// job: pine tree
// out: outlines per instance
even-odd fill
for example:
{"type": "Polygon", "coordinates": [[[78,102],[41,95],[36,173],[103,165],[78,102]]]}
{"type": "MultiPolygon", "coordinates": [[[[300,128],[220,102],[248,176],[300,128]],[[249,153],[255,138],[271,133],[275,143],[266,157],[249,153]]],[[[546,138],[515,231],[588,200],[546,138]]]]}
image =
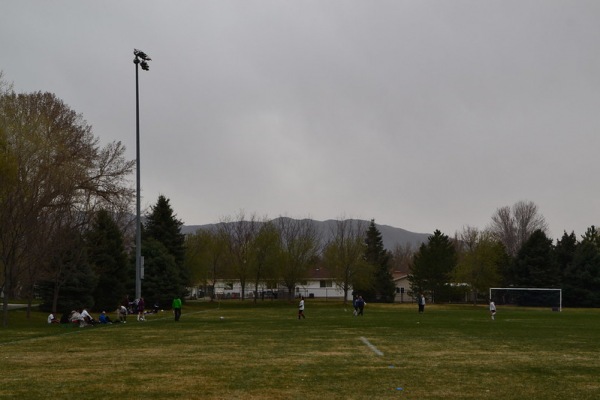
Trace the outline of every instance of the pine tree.
{"type": "Polygon", "coordinates": [[[373,289],[370,291],[363,291],[363,296],[365,300],[389,302],[393,302],[395,294],[395,286],[392,275],[390,271],[390,265],[391,255],[384,247],[381,233],[376,226],[374,220],[372,220],[366,233],[365,242],[366,247],[365,254],[365,260],[374,267],[375,272],[373,289]]]}
{"type": "Polygon", "coordinates": [[[156,205],[151,208],[151,213],[146,216],[147,220],[144,225],[142,251],[144,256],[145,272],[143,287],[144,296],[147,304],[151,302],[159,302],[163,305],[169,298],[178,297],[183,297],[189,284],[189,272],[185,265],[185,237],[181,232],[182,222],[177,219],[166,197],[160,195],[156,205]]]}
{"type": "Polygon", "coordinates": [[[515,264],[513,274],[513,280],[516,285],[521,287],[546,288],[558,287],[560,282],[559,268],[555,256],[554,248],[552,242],[542,230],[536,230],[523,245],[519,251],[515,260],[515,264]]]}
{"type": "Polygon", "coordinates": [[[146,223],[144,225],[144,233],[147,237],[151,237],[163,244],[174,258],[178,266],[183,265],[185,254],[185,238],[181,231],[183,222],[177,219],[170,204],[168,199],[160,194],[156,205],[151,207],[151,212],[147,217],[146,223]]]}
{"type": "MultiPolygon", "coordinates": [[[[512,277],[512,281],[516,287],[539,288],[556,288],[560,287],[560,273],[559,266],[556,260],[552,239],[548,238],[542,230],[536,230],[523,245],[515,257],[512,277]]],[[[552,295],[550,294],[526,292],[520,295],[517,300],[518,304],[526,306],[539,306],[547,304],[552,295]]]]}
{"type": "Polygon", "coordinates": [[[85,307],[94,307],[93,293],[97,283],[97,277],[89,262],[84,239],[79,230],[67,226],[63,231],[52,238],[54,246],[57,249],[48,260],[48,278],[39,282],[38,288],[42,301],[40,308],[45,311],[59,312],[61,313],[85,307]]]}
{"type": "Polygon", "coordinates": [[[410,283],[413,296],[423,292],[430,292],[433,301],[438,301],[442,300],[448,296],[448,284],[451,279],[451,273],[457,265],[457,256],[455,247],[447,235],[443,234],[437,229],[433,235],[429,237],[428,242],[421,245],[418,252],[414,255],[412,268],[408,278],[410,283]]]}
{"type": "Polygon", "coordinates": [[[179,269],[174,257],[162,243],[152,238],[145,238],[143,246],[145,260],[144,265],[145,271],[142,290],[145,301],[149,306],[156,304],[162,307],[170,306],[173,298],[182,296],[185,292],[185,287],[179,278],[179,269]]]}
{"type": "Polygon", "coordinates": [[[119,301],[126,296],[126,283],[132,280],[134,272],[127,258],[125,251],[123,237],[119,228],[107,211],[101,209],[96,216],[92,226],[86,237],[88,252],[88,257],[98,277],[98,282],[94,293],[95,307],[96,311],[111,311],[117,308],[119,301]]]}
{"type": "Polygon", "coordinates": [[[575,254],[578,244],[577,239],[574,232],[571,232],[571,235],[564,232],[562,238],[557,241],[555,248],[555,253],[561,276],[561,282],[565,281],[564,280],[566,271],[572,265],[575,254]]]}
{"type": "Polygon", "coordinates": [[[571,307],[600,307],[600,235],[593,225],[586,232],[581,241],[577,246],[571,263],[564,271],[563,277],[564,305],[571,307]]]}

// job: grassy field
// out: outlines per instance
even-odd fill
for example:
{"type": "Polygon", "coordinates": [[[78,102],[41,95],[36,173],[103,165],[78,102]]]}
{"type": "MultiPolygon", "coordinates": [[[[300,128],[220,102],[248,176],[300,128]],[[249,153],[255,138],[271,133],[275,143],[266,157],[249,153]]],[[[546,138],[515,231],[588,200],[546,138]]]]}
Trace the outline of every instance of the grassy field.
{"type": "Polygon", "coordinates": [[[495,321],[491,320],[485,306],[459,305],[427,305],[425,314],[419,315],[415,305],[367,305],[364,317],[353,317],[350,308],[337,302],[321,302],[308,300],[306,310],[307,319],[298,321],[296,317],[296,303],[266,301],[257,303],[233,301],[185,304],[181,321],[174,322],[169,312],[148,316],[146,323],[138,322],[130,316],[127,324],[77,328],[45,324],[46,314],[34,312],[28,320],[24,310],[11,310],[9,328],[0,328],[0,398],[39,399],[107,399],[411,399],[600,399],[600,310],[565,309],[560,313],[548,310],[500,307],[495,321]]]}

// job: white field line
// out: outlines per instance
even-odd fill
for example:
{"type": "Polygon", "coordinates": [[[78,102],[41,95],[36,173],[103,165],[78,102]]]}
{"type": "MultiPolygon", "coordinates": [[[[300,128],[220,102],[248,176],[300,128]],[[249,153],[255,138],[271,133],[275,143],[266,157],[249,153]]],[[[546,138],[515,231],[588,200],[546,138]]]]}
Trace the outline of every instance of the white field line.
{"type": "Polygon", "coordinates": [[[364,337],[360,337],[361,341],[370,348],[373,352],[379,356],[383,356],[385,354],[379,350],[364,337]]]}

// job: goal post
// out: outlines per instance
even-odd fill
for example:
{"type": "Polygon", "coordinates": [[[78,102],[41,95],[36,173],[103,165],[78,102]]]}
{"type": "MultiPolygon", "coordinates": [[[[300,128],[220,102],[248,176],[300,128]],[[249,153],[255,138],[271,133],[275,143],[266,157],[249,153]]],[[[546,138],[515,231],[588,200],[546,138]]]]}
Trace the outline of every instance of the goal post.
{"type": "Polygon", "coordinates": [[[502,300],[502,304],[514,304],[530,306],[549,306],[562,312],[562,289],[556,288],[523,288],[510,287],[506,288],[489,288],[489,298],[497,302],[502,300]]]}

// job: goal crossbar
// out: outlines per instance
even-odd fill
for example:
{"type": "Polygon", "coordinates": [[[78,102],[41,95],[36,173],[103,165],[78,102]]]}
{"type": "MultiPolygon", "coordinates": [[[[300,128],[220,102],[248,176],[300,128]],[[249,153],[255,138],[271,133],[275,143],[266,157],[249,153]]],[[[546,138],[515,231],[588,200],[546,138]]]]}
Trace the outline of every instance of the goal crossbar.
{"type": "Polygon", "coordinates": [[[491,300],[492,296],[492,291],[494,290],[521,291],[558,291],[559,293],[559,311],[562,311],[562,289],[558,288],[525,288],[510,287],[506,288],[490,288],[489,291],[489,297],[491,300]]]}

